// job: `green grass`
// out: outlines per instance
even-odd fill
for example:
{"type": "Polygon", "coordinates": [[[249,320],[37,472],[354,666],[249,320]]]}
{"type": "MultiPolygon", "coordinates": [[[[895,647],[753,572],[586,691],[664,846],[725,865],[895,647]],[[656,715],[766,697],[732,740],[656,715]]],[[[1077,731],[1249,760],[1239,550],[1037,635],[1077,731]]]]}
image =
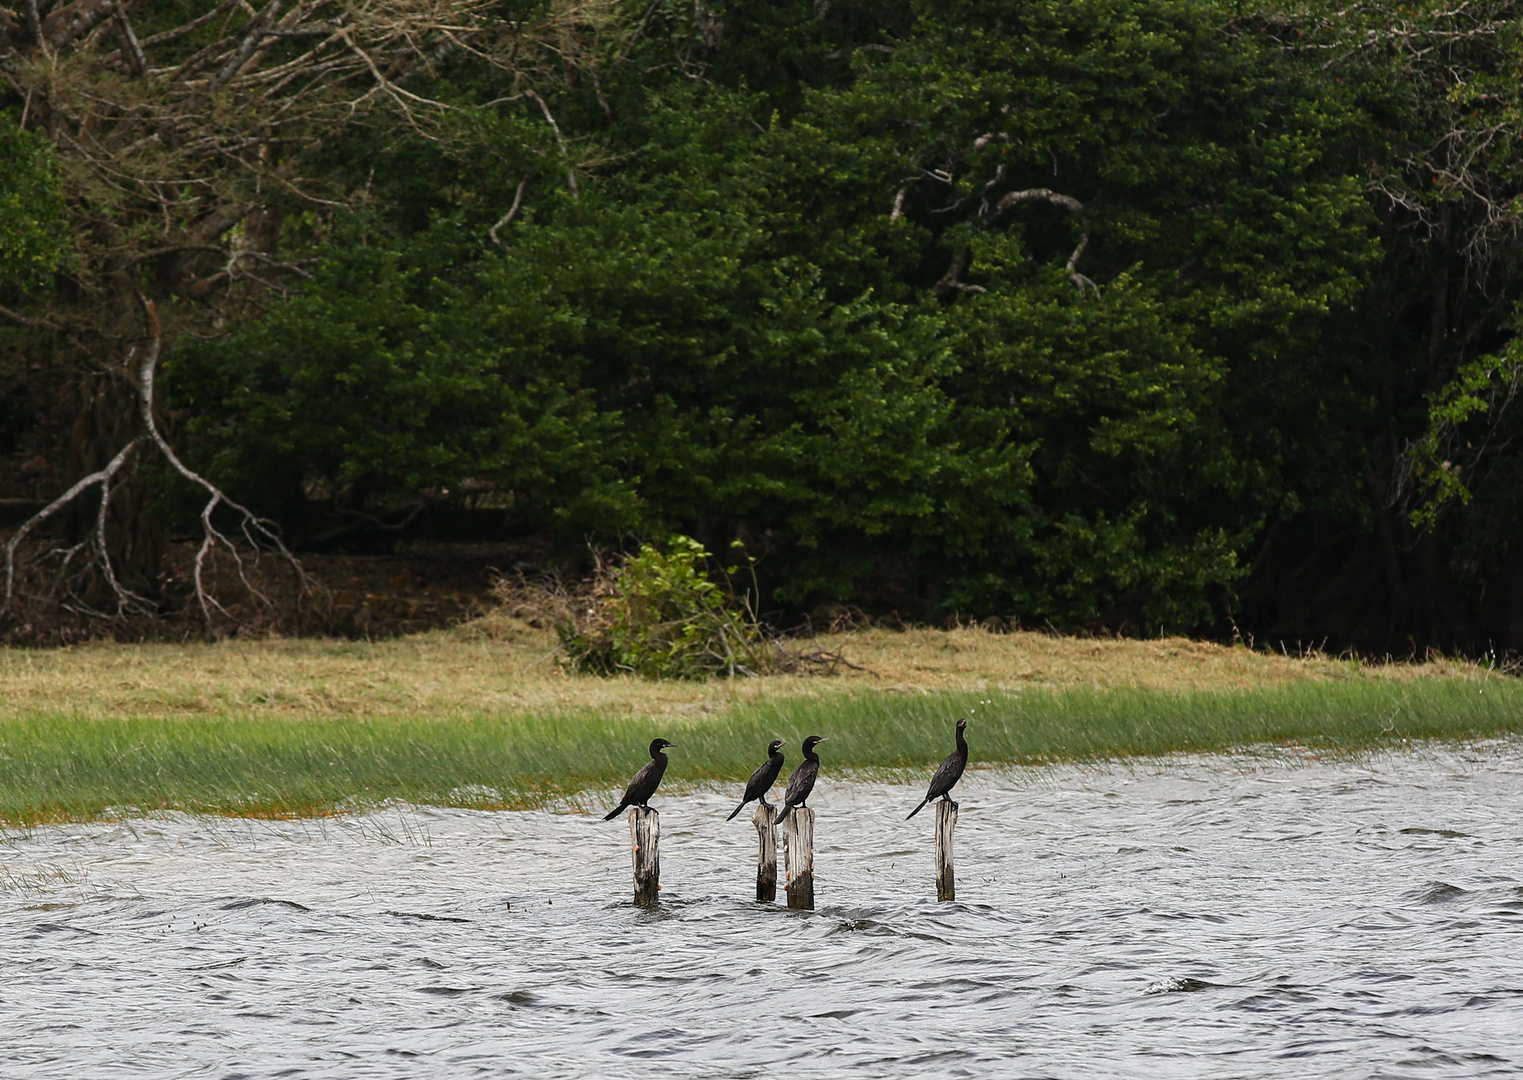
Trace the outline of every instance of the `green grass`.
{"type": "Polygon", "coordinates": [[[550,805],[587,790],[618,789],[644,758],[644,747],[655,734],[676,741],[667,785],[737,780],[757,764],[770,737],[786,738],[792,766],[803,734],[818,733],[833,738],[821,751],[828,769],[874,773],[925,769],[950,750],[952,718],[968,714],[974,762],[1041,763],[1289,744],[1349,752],[1409,740],[1485,737],[1523,732],[1523,681],[1438,679],[1405,682],[1298,683],[1256,690],[1168,692],[1131,689],[1032,691],[1011,695],[866,693],[849,696],[763,700],[699,718],[661,721],[580,713],[439,719],[82,719],[49,714],[0,721],[0,821],[15,824],[125,816],[159,808],[260,816],[317,815],[399,799],[422,804],[521,807],[550,805]]]}

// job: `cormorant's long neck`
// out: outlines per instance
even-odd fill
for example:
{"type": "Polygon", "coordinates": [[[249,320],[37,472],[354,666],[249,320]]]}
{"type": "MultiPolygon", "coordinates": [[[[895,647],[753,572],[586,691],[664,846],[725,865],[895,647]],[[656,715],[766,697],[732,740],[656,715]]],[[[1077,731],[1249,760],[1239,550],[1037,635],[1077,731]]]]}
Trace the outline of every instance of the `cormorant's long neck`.
{"type": "Polygon", "coordinates": [[[806,760],[817,764],[820,762],[816,751],[812,748],[805,752],[804,756],[806,760]]]}
{"type": "Polygon", "coordinates": [[[964,757],[968,756],[968,746],[965,740],[963,729],[956,729],[956,751],[964,757]]]}

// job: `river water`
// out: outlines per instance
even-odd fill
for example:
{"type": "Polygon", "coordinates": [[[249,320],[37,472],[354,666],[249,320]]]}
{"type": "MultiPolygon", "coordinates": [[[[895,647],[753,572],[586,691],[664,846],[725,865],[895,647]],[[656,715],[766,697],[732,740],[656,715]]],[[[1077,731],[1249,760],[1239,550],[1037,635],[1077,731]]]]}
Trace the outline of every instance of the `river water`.
{"type": "Polygon", "coordinates": [[[649,913],[629,904],[628,825],[582,814],[397,808],[327,820],[258,822],[178,816],[8,832],[0,840],[0,1070],[2,1077],[975,1077],[1404,1077],[1523,1076],[1523,742],[1505,742],[1333,760],[1245,755],[1104,766],[970,771],[959,790],[958,903],[935,902],[931,813],[903,822],[918,789],[832,779],[828,761],[817,792],[817,911],[802,914],[753,904],[755,834],[747,815],[725,823],[732,799],[720,792],[661,796],[663,906],[649,913]]]}

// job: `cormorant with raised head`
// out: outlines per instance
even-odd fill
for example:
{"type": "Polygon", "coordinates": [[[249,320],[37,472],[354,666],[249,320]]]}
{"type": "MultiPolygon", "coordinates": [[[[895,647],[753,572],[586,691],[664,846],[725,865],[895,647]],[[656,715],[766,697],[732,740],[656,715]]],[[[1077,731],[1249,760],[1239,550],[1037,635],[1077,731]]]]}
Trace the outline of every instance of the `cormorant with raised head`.
{"type": "Polygon", "coordinates": [[[668,759],[662,750],[677,745],[657,737],[651,743],[649,749],[651,759],[638,771],[630,782],[620,804],[606,816],[604,820],[612,820],[627,808],[632,806],[647,807],[649,798],[654,794],[662,779],[668,764],[668,759]]]}
{"type": "Polygon", "coordinates": [[[791,774],[787,787],[783,806],[776,817],[780,824],[790,811],[797,807],[804,807],[818,777],[820,762],[814,748],[823,741],[828,741],[828,737],[810,735],[802,744],[804,759],[791,774]]]}
{"type": "Polygon", "coordinates": [[[956,729],[956,748],[939,766],[931,779],[927,794],[923,800],[908,816],[906,820],[913,817],[926,805],[933,800],[939,798],[950,800],[949,792],[963,774],[968,760],[968,748],[964,735],[968,722],[965,718],[957,720],[956,729]]]}
{"type": "Polygon", "coordinates": [[[746,785],[742,802],[726,820],[733,820],[749,802],[759,799],[766,806],[766,793],[775,782],[784,763],[784,756],[780,749],[783,744],[781,740],[774,740],[767,746],[768,759],[753,772],[746,785]]]}

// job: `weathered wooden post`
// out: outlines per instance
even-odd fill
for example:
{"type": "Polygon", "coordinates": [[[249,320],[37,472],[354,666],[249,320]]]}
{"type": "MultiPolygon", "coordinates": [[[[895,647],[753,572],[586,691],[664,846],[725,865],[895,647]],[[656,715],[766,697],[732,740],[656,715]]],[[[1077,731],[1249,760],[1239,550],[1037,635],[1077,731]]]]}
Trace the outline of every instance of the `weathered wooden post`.
{"type": "Polygon", "coordinates": [[[784,829],[787,882],[787,904],[790,909],[814,910],[813,860],[814,854],[813,841],[814,811],[805,807],[796,807],[786,816],[784,829]]]}
{"type": "Polygon", "coordinates": [[[955,901],[955,886],[953,864],[953,832],[958,816],[958,804],[948,800],[936,802],[936,842],[937,892],[939,901],[955,901]]]}
{"type": "Polygon", "coordinates": [[[775,827],[776,823],[776,807],[761,803],[752,818],[759,837],[756,891],[756,901],[761,902],[772,902],[776,900],[777,859],[775,827]]]}
{"type": "Polygon", "coordinates": [[[654,809],[646,807],[631,807],[628,816],[631,833],[635,902],[639,907],[657,907],[659,896],[659,815],[654,809]]]}

